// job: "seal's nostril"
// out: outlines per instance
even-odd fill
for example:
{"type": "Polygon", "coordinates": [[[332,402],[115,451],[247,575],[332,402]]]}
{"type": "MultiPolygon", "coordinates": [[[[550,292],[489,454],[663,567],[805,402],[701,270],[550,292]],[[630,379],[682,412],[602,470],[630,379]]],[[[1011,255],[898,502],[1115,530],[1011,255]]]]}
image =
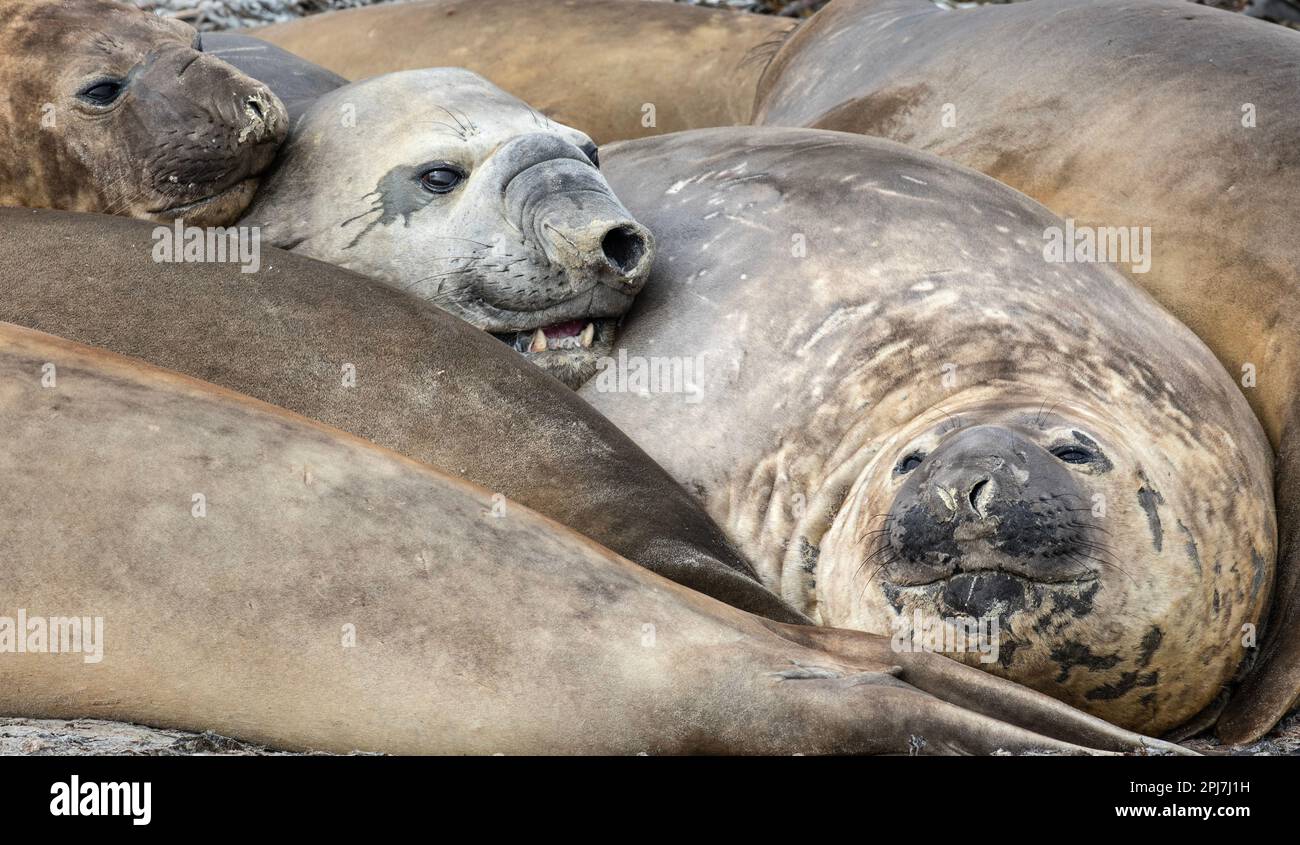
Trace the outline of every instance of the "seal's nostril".
{"type": "Polygon", "coordinates": [[[968,499],[973,510],[977,513],[981,513],[980,506],[980,502],[981,496],[988,482],[988,479],[982,479],[972,486],[969,492],[968,499]]]}
{"type": "Polygon", "coordinates": [[[261,103],[256,97],[251,97],[246,100],[246,105],[253,113],[256,118],[261,119],[265,119],[263,108],[261,103]]]}
{"type": "Polygon", "coordinates": [[[618,226],[607,232],[601,242],[602,252],[612,267],[624,275],[630,274],[639,264],[646,251],[645,237],[629,226],[618,226]]]}

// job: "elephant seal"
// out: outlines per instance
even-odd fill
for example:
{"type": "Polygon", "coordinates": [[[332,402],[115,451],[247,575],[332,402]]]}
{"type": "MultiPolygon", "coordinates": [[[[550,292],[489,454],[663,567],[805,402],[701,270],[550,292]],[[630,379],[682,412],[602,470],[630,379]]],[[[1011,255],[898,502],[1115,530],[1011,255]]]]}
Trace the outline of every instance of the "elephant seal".
{"type": "Polygon", "coordinates": [[[1126,727],[1158,735],[1191,720],[1231,681],[1246,656],[1241,626],[1258,622],[1268,599],[1276,550],[1270,448],[1250,408],[1202,341],[1111,267],[1045,262],[1041,233],[1062,222],[1024,196],[978,173],[887,141],[816,130],[740,128],[697,131],[621,143],[606,151],[606,174],[630,208],[660,235],[661,254],[612,360],[580,393],[698,497],[773,590],[818,623],[903,636],[903,645],[937,632],[948,642],[978,622],[996,649],[955,648],[958,657],[1126,727]],[[669,372],[680,361],[693,362],[694,390],[675,394],[667,378],[633,383],[635,372],[669,372]]]}
{"type": "Polygon", "coordinates": [[[618,202],[598,170],[597,146],[584,134],[549,120],[473,72],[444,67],[390,74],[340,88],[318,99],[295,126],[272,175],[259,192],[241,225],[257,226],[267,243],[345,267],[385,282],[441,308],[492,334],[573,388],[594,373],[596,360],[610,350],[618,321],[644,283],[653,255],[653,237],[618,202]]]}
{"type": "Polygon", "coordinates": [[[12,446],[1,453],[4,565],[0,572],[0,712],[39,718],[89,717],[219,733],[277,748],[401,753],[865,753],[1029,751],[1082,752],[1077,741],[1112,750],[1170,750],[940,657],[836,660],[785,635],[789,627],[762,620],[666,581],[523,507],[493,520],[491,493],[372,444],[241,395],[105,352],[9,325],[0,325],[0,421],[12,446]]]}
{"type": "Polygon", "coordinates": [[[226,32],[203,33],[199,46],[203,52],[221,59],[246,75],[266,85],[284,105],[290,127],[294,124],[304,111],[317,99],[327,93],[348,84],[348,80],[330,71],[267,42],[242,34],[226,32]]]}
{"type": "Polygon", "coordinates": [[[884,136],[965,164],[1016,188],[1085,228],[1150,227],[1148,267],[1119,266],[1199,335],[1237,379],[1277,450],[1277,506],[1281,535],[1276,596],[1254,669],[1219,722],[1219,736],[1232,743],[1256,740],[1295,704],[1300,685],[1300,642],[1289,634],[1300,628],[1300,311],[1300,252],[1294,236],[1300,217],[1295,201],[1300,184],[1300,34],[1239,15],[1172,0],[1054,0],[944,12],[921,0],[835,0],[784,45],[762,79],[757,119],[767,124],[813,126],[884,136]]]}
{"type": "Polygon", "coordinates": [[[788,19],[668,3],[649,4],[639,0],[569,0],[563,3],[541,3],[534,0],[434,0],[332,12],[249,31],[254,35],[353,80],[395,71],[440,66],[462,67],[479,73],[556,121],[579,128],[599,143],[683,129],[748,123],[761,66],[784,33],[796,24],[788,19]]]}
{"type": "Polygon", "coordinates": [[[0,204],[109,213],[162,221],[182,217],[195,225],[224,225],[237,219],[250,202],[260,176],[271,163],[289,128],[283,107],[268,89],[224,63],[195,49],[197,33],[186,24],[150,15],[134,7],[104,0],[0,0],[0,79],[7,92],[0,114],[0,204]]]}
{"type": "Polygon", "coordinates": [[[574,394],[483,333],[422,302],[339,268],[270,248],[263,249],[260,272],[245,275],[235,263],[155,263],[153,226],[109,216],[0,209],[0,288],[0,319],[125,354],[230,388],[334,426],[493,489],[504,512],[516,501],[575,529],[624,556],[685,585],[746,610],[786,622],[806,621],[758,583],[755,573],[686,492],[618,430],[574,394]]]}

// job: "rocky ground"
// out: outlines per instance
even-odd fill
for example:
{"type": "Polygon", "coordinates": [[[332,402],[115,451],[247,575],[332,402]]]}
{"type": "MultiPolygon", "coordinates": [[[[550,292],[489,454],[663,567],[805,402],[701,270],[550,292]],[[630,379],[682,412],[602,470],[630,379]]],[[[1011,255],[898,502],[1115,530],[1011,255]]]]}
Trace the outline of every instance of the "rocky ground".
{"type": "Polygon", "coordinates": [[[211,733],[196,734],[178,731],[159,730],[135,725],[87,719],[69,721],[16,719],[0,719],[0,755],[61,756],[85,756],[272,755],[276,752],[211,733]]]}
{"type": "MultiPolygon", "coordinates": [[[[403,0],[133,0],[137,6],[186,20],[201,30],[219,30],[268,24],[334,9],[369,5],[379,2],[403,2],[403,0]]],[[[830,0],[657,0],[661,2],[677,2],[793,17],[807,17],[830,0]]],[[[1188,0],[1195,3],[1236,11],[1300,27],[1300,0],[1188,0]]],[[[950,8],[968,7],[988,3],[1020,2],[1018,0],[932,0],[938,5],[950,8]]]]}
{"type": "MultiPolygon", "coordinates": [[[[71,756],[169,756],[196,755],[221,756],[290,756],[287,752],[276,751],[209,732],[199,733],[156,729],[135,725],[88,719],[71,720],[37,720],[8,718],[0,720],[0,755],[71,756]]],[[[1300,710],[1287,718],[1265,739],[1248,746],[1222,746],[1210,737],[1196,738],[1182,744],[1203,754],[1225,755],[1300,756],[1300,710]]]]}

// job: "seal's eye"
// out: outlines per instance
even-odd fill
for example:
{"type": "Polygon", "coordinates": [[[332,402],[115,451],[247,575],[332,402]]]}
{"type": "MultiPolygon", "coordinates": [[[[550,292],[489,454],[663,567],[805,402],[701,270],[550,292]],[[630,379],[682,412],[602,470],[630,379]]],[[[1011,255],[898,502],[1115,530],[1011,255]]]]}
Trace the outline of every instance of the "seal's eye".
{"type": "Polygon", "coordinates": [[[94,105],[104,106],[112,103],[119,97],[124,87],[121,80],[98,80],[85,88],[77,94],[81,99],[94,105]]]}
{"type": "Polygon", "coordinates": [[[427,190],[434,193],[450,193],[465,177],[465,173],[455,166],[447,164],[438,164],[424,171],[420,176],[421,185],[427,190]]]}
{"type": "Polygon", "coordinates": [[[1093,455],[1088,451],[1079,447],[1067,445],[1055,448],[1051,450],[1053,455],[1064,462],[1072,464],[1083,464],[1088,463],[1093,460],[1093,455]]]}
{"type": "Polygon", "coordinates": [[[599,169],[599,162],[598,149],[595,143],[590,142],[579,147],[595,168],[599,169]]]}
{"type": "Polygon", "coordinates": [[[895,468],[895,474],[902,475],[910,472],[923,462],[924,456],[918,452],[913,452],[902,458],[895,468]]]}

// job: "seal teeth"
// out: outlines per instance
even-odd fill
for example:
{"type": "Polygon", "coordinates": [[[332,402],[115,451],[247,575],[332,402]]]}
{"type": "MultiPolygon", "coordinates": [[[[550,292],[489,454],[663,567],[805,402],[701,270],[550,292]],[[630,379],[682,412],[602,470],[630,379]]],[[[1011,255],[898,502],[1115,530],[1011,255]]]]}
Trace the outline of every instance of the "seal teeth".
{"type": "Polygon", "coordinates": [[[580,342],[582,347],[587,348],[591,347],[593,343],[595,330],[594,323],[589,322],[580,335],[580,342]]]}
{"type": "Polygon", "coordinates": [[[548,347],[547,338],[543,329],[537,328],[532,336],[531,343],[528,350],[533,353],[538,353],[546,351],[548,347]]]}

